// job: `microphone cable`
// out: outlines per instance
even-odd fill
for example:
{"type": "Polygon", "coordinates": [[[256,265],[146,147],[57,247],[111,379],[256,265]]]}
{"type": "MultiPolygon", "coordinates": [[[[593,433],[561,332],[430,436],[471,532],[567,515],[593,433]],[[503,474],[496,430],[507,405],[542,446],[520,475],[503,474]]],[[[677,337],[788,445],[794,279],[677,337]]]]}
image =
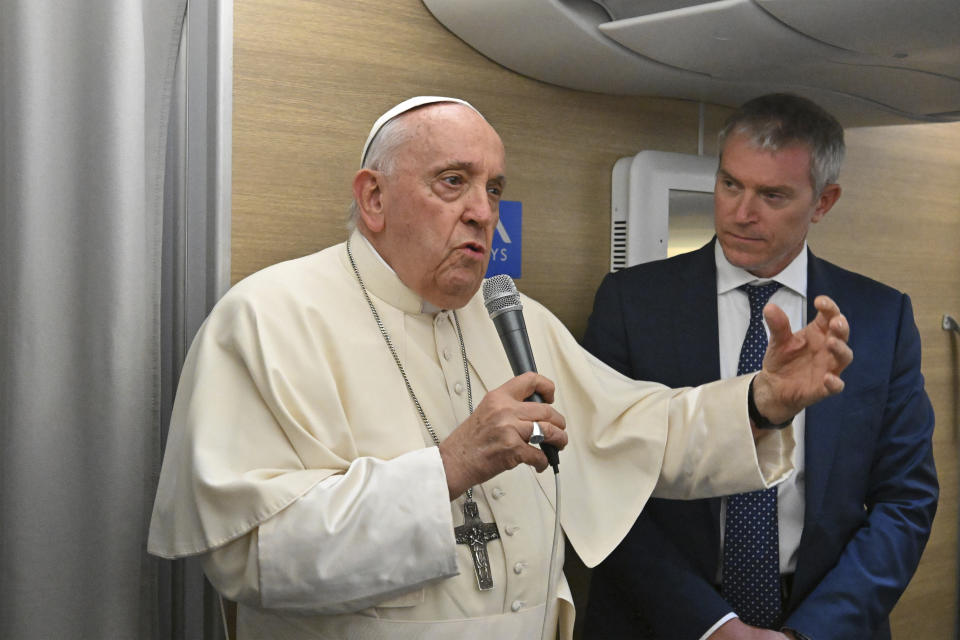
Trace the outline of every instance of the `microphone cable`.
{"type": "Polygon", "coordinates": [[[541,631],[541,640],[555,640],[556,632],[554,634],[554,638],[548,638],[547,633],[548,625],[550,618],[551,605],[556,601],[554,573],[558,552],[558,543],[561,539],[560,511],[561,507],[560,480],[558,472],[554,466],[555,492],[555,518],[552,547],[546,585],[546,598],[544,606],[544,616],[541,631]]]}
{"type": "MultiPolygon", "coordinates": [[[[511,277],[503,273],[486,279],[483,284],[484,304],[501,340],[512,371],[515,376],[531,371],[537,371],[523,316],[520,295],[511,277]]],[[[541,640],[556,640],[546,638],[552,605],[556,599],[554,575],[558,552],[558,543],[561,538],[559,460],[558,449],[553,445],[543,441],[542,436],[537,440],[531,439],[530,443],[539,445],[554,471],[555,487],[555,518],[553,539],[547,578],[543,622],[541,628],[541,640]]],[[[526,401],[544,402],[535,391],[526,401]]]]}

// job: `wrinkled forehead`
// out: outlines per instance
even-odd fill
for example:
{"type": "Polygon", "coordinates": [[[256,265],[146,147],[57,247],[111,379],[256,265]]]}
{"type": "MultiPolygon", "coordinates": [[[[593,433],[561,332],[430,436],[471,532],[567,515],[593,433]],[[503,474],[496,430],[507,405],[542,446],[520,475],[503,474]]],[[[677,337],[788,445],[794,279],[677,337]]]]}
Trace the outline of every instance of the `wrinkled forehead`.
{"type": "Polygon", "coordinates": [[[505,150],[500,136],[486,120],[473,111],[459,105],[439,104],[402,114],[397,120],[405,121],[405,141],[394,150],[395,166],[409,171],[435,173],[454,168],[465,170],[478,175],[503,180],[505,171],[505,150]]]}

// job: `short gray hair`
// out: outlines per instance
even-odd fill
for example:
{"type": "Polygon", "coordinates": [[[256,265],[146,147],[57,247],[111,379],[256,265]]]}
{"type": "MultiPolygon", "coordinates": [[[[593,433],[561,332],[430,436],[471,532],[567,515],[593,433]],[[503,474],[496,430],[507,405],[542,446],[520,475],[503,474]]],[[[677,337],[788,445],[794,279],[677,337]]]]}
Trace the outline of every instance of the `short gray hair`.
{"type": "MultiPolygon", "coordinates": [[[[371,141],[361,168],[371,169],[387,175],[392,174],[396,167],[397,153],[400,147],[412,138],[412,131],[402,117],[396,117],[383,125],[371,141]]],[[[350,203],[347,225],[348,230],[352,232],[356,225],[359,214],[358,204],[355,199],[350,203]]]]}
{"type": "Polygon", "coordinates": [[[818,197],[826,186],[837,182],[845,151],[843,128],[832,115],[810,100],[791,94],[778,93],[761,96],[745,103],[727,119],[718,136],[721,158],[726,139],[733,134],[746,135],[752,143],[763,149],[776,151],[798,143],[808,145],[811,153],[811,181],[814,191],[814,197],[818,197]]]}

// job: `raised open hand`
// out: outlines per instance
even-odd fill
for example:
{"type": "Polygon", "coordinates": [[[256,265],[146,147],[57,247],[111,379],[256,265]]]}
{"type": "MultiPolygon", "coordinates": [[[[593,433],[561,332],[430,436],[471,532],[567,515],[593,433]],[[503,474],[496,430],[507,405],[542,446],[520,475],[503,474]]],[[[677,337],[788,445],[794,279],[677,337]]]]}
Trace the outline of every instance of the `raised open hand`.
{"type": "Polygon", "coordinates": [[[808,325],[796,333],[792,333],[785,313],[777,305],[767,304],[763,312],[771,333],[762,368],[754,380],[754,398],[758,411],[773,423],[785,422],[805,408],[824,398],[842,391],[844,383],[839,374],[852,362],[853,354],[848,344],[849,324],[834,301],[826,296],[818,296],[814,303],[818,313],[808,325]]]}

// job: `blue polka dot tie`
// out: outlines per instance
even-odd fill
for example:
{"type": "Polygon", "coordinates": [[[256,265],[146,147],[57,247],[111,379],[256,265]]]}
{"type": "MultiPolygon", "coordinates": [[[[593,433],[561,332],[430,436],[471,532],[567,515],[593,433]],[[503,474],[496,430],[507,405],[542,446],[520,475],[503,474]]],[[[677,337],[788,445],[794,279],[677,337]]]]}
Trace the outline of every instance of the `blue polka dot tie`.
{"type": "MultiPolygon", "coordinates": [[[[727,500],[722,566],[722,595],[742,620],[751,625],[771,629],[778,624],[781,612],[779,565],[779,546],[777,516],[777,488],[729,496],[727,500]]],[[[750,304],[750,321],[739,356],[738,375],[760,370],[767,345],[767,338],[763,322],[762,309],[781,284],[774,282],[758,286],[744,285],[740,288],[748,293],[750,304]]]]}

